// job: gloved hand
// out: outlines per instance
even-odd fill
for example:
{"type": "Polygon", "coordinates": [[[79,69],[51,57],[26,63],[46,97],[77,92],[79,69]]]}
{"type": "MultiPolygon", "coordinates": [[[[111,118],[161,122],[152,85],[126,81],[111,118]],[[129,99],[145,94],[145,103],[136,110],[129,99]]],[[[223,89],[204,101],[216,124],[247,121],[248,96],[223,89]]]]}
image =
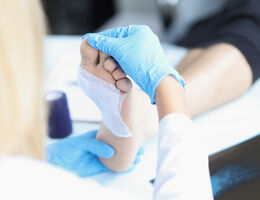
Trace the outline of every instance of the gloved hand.
{"type": "Polygon", "coordinates": [[[84,37],[87,37],[87,41],[92,47],[97,49],[113,57],[119,64],[125,73],[131,77],[140,87],[141,89],[149,95],[153,105],[155,102],[155,97],[156,89],[161,80],[168,75],[171,75],[177,79],[182,85],[184,88],[185,84],[183,79],[175,69],[171,67],[165,55],[161,46],[158,38],[151,30],[148,26],[142,25],[131,25],[127,27],[122,27],[111,29],[98,33],[90,33],[85,35],[84,37]]]}
{"type": "MultiPolygon", "coordinates": [[[[99,160],[97,156],[104,158],[111,158],[114,154],[114,149],[109,145],[103,142],[96,139],[95,138],[98,130],[94,130],[79,136],[68,138],[63,139],[57,142],[46,147],[47,159],[49,163],[73,172],[77,174],[78,176],[82,177],[89,176],[97,174],[104,172],[113,172],[103,165],[99,160]]],[[[143,149],[140,149],[138,153],[135,161],[133,166],[140,161],[140,157],[143,153],[143,149]]]]}

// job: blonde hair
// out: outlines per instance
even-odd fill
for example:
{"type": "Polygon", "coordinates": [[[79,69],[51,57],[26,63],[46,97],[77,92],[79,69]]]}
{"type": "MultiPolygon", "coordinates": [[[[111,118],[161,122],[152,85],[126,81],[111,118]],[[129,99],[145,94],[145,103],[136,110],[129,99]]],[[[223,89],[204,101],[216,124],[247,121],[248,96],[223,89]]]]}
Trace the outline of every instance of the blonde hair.
{"type": "Polygon", "coordinates": [[[43,73],[43,43],[45,32],[45,28],[44,17],[39,0],[0,0],[0,89],[1,94],[0,101],[0,156],[14,154],[23,154],[38,158],[43,158],[44,152],[44,134],[45,130],[44,123],[45,119],[44,110],[44,106],[42,98],[43,73]]]}

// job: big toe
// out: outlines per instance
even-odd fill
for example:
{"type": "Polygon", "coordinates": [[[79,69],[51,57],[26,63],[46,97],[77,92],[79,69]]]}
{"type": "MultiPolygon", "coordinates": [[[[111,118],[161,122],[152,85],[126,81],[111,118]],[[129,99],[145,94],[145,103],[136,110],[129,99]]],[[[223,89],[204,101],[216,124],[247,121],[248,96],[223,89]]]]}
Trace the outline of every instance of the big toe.
{"type": "Polygon", "coordinates": [[[85,38],[82,43],[80,48],[81,58],[81,65],[96,64],[99,62],[99,51],[90,46],[87,41],[87,38],[85,38]]]}

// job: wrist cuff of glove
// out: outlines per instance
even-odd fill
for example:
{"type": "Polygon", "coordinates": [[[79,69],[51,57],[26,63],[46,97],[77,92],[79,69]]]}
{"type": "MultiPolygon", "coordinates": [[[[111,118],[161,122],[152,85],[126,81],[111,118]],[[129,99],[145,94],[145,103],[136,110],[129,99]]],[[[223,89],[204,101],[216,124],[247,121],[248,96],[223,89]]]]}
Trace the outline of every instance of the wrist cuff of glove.
{"type": "Polygon", "coordinates": [[[151,100],[151,103],[153,104],[157,103],[155,101],[155,98],[156,90],[159,84],[166,76],[170,75],[173,76],[183,87],[185,91],[185,88],[186,84],[183,78],[175,69],[172,68],[166,72],[162,73],[158,76],[157,75],[157,80],[154,81],[153,89],[149,91],[151,91],[153,92],[149,95],[151,100]]]}

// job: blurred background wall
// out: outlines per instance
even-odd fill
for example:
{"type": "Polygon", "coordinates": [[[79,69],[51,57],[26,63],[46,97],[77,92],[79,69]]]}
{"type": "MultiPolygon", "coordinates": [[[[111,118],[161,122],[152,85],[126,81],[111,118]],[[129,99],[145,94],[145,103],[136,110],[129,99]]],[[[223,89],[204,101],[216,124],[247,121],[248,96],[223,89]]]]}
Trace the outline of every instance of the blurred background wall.
{"type": "Polygon", "coordinates": [[[152,13],[156,12],[157,6],[157,0],[73,0],[42,0],[47,17],[49,25],[49,34],[82,34],[88,32],[92,32],[96,30],[117,13],[122,12],[133,12],[148,13],[152,13]]]}
{"type": "Polygon", "coordinates": [[[118,8],[118,12],[119,10],[122,12],[140,12],[153,13],[157,11],[157,0],[115,0],[116,6],[118,8]]]}
{"type": "Polygon", "coordinates": [[[49,32],[52,34],[80,34],[93,31],[97,29],[101,25],[115,13],[115,0],[73,0],[75,1],[69,0],[42,0],[44,8],[46,12],[47,18],[49,25],[49,32]]]}

